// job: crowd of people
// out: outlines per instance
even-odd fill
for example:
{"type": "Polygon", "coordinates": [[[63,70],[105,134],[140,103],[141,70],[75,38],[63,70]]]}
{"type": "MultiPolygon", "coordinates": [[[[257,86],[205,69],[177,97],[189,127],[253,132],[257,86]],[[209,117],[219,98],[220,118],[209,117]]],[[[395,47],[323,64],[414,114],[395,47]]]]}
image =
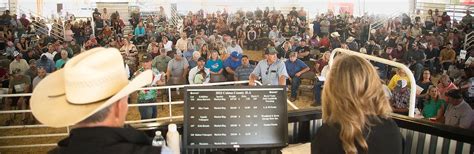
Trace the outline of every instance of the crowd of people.
{"type": "MultiPolygon", "coordinates": [[[[266,8],[262,10],[258,8],[254,11],[238,11],[234,13],[223,11],[208,13],[203,11],[191,12],[183,16],[183,23],[172,25],[167,19],[162,6],[158,14],[142,17],[137,9],[130,14],[131,33],[125,33],[126,26],[118,12],[109,13],[105,7],[101,12],[97,8],[92,14],[94,19],[85,21],[77,20],[72,16],[65,21],[62,38],[54,37],[43,32],[45,27],[33,25],[45,25],[42,19],[28,19],[23,14],[19,19],[7,11],[0,17],[0,47],[5,65],[0,65],[0,75],[2,79],[2,87],[10,94],[31,92],[46,75],[62,68],[71,58],[85,50],[97,47],[117,48],[121,53],[130,79],[148,69],[153,69],[154,83],[150,86],[189,84],[203,84],[215,82],[249,80],[252,86],[258,79],[265,85],[288,85],[291,92],[290,101],[298,101],[298,90],[303,78],[309,78],[314,85],[312,106],[321,105],[321,94],[324,87],[324,78],[329,70],[328,66],[329,56],[332,50],[338,48],[346,49],[384,58],[406,64],[413,71],[416,81],[410,81],[405,72],[380,63],[373,62],[381,80],[386,86],[385,90],[394,112],[407,114],[409,101],[410,82],[416,82],[418,86],[417,105],[421,115],[425,118],[469,129],[474,114],[470,107],[474,101],[474,87],[473,68],[474,52],[468,47],[464,53],[464,36],[472,30],[473,19],[468,10],[461,21],[452,20],[448,15],[437,10],[422,14],[418,11],[412,17],[405,14],[387,21],[380,27],[370,30],[370,25],[379,18],[366,15],[358,17],[345,13],[336,15],[331,11],[317,15],[310,21],[304,9],[293,8],[287,15],[278,10],[266,8]],[[246,54],[245,50],[262,51],[263,60],[246,54]],[[461,106],[464,108],[463,113],[451,111],[461,106]],[[434,76],[441,76],[438,84],[432,81],[434,76]],[[464,120],[456,123],[453,117],[464,120]],[[37,22],[41,24],[31,24],[37,22]]],[[[25,109],[28,105],[28,96],[9,99],[4,99],[5,104],[4,111],[14,108],[25,109]]],[[[156,102],[160,92],[155,90],[138,91],[138,103],[156,102]]],[[[154,118],[158,115],[155,107],[146,106],[138,108],[142,119],[154,118]]],[[[24,123],[33,123],[34,120],[25,116],[24,123]]],[[[63,25],[61,20],[56,20],[53,25],[63,25]]],[[[7,126],[14,121],[8,120],[7,126]]]]}

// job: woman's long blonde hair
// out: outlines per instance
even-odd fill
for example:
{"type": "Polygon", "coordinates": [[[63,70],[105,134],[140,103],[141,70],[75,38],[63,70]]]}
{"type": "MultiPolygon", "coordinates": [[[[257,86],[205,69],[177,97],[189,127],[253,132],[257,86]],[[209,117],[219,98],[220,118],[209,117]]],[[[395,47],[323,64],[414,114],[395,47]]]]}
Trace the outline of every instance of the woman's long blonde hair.
{"type": "Polygon", "coordinates": [[[340,125],[340,131],[339,137],[342,142],[343,149],[347,153],[358,153],[357,147],[361,147],[363,151],[368,152],[368,146],[365,138],[362,131],[375,123],[380,119],[374,119],[377,121],[369,121],[368,116],[378,116],[386,119],[392,111],[387,98],[384,93],[382,85],[375,69],[367,60],[353,55],[339,55],[331,67],[329,74],[322,93],[322,117],[324,122],[330,125],[340,125]]]}

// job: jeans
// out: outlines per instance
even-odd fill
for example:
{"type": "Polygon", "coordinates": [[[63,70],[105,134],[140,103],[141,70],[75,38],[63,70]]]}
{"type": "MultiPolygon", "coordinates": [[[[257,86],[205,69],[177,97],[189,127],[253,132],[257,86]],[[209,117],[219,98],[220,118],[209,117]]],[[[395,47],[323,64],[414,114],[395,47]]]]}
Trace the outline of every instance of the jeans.
{"type": "MultiPolygon", "coordinates": [[[[157,116],[157,107],[155,106],[141,106],[137,107],[139,108],[140,115],[142,120],[145,119],[149,119],[156,118],[157,116]]],[[[157,101],[146,101],[144,102],[138,102],[141,103],[153,103],[157,101]]]]}
{"type": "Polygon", "coordinates": [[[297,96],[297,92],[299,87],[301,83],[301,79],[300,78],[295,76],[296,77],[292,77],[291,88],[291,98],[296,98],[297,96]]]}
{"type": "Polygon", "coordinates": [[[313,89],[314,97],[315,100],[313,101],[316,102],[317,104],[321,104],[321,100],[322,88],[323,84],[324,86],[324,81],[315,80],[313,89]]]}

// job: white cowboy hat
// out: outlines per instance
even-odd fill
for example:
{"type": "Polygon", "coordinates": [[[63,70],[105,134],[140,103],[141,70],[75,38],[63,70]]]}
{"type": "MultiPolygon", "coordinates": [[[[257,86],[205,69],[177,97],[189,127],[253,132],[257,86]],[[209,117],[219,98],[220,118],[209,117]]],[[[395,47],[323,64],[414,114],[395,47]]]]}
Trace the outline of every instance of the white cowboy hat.
{"type": "Polygon", "coordinates": [[[49,75],[39,83],[33,92],[31,99],[31,109],[34,116],[42,123],[51,127],[62,127],[76,124],[104,108],[114,103],[133,92],[139,88],[152,83],[152,74],[150,70],[143,72],[134,79],[129,82],[124,66],[123,58],[118,50],[113,48],[96,48],[84,52],[69,60],[63,68],[49,75]]]}
{"type": "Polygon", "coordinates": [[[355,39],[355,38],[351,36],[352,37],[350,37],[347,39],[346,40],[347,43],[350,43],[354,41],[355,39]]]}
{"type": "Polygon", "coordinates": [[[332,38],[333,37],[339,37],[341,35],[337,32],[334,32],[330,34],[332,38]]]}

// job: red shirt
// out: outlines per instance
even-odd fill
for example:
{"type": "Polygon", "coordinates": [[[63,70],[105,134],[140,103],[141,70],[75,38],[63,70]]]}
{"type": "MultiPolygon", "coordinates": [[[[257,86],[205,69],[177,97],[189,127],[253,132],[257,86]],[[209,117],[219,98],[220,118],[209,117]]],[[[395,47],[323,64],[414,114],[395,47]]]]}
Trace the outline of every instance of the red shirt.
{"type": "Polygon", "coordinates": [[[323,47],[329,48],[330,46],[330,42],[328,38],[326,37],[325,37],[321,39],[319,43],[320,47],[325,46],[323,47]]]}

